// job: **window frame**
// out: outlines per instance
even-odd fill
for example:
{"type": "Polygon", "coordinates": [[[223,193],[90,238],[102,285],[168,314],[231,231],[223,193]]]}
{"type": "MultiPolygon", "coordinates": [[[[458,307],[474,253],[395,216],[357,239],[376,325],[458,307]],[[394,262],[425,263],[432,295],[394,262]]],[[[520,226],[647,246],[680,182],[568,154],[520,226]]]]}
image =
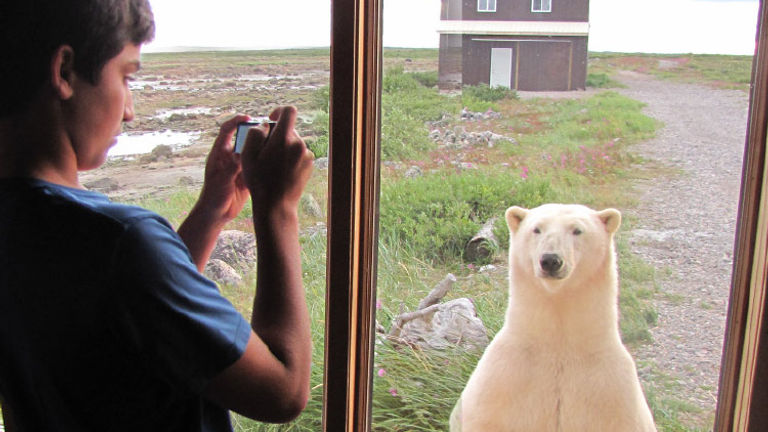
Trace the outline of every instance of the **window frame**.
{"type": "Polygon", "coordinates": [[[551,13],[552,9],[552,0],[531,0],[531,12],[534,13],[551,13]],[[537,10],[535,7],[537,1],[540,2],[541,7],[537,10]],[[548,6],[547,10],[542,6],[544,6],[544,2],[547,2],[548,6]]]}
{"type": "Polygon", "coordinates": [[[477,12],[484,13],[495,13],[497,8],[497,0],[477,0],[477,12]],[[485,7],[481,8],[481,2],[485,2],[485,7]],[[490,6],[491,2],[493,2],[493,7],[490,6]]]}
{"type": "MultiPolygon", "coordinates": [[[[328,232],[325,360],[323,422],[323,431],[367,432],[371,430],[371,417],[377,257],[378,220],[380,109],[382,0],[332,0],[331,71],[328,232]]],[[[768,127],[768,16],[761,0],[758,15],[758,35],[753,65],[748,124],[734,255],[733,272],[714,432],[768,430],[768,418],[757,409],[749,411],[751,406],[762,407],[768,400],[768,332],[761,332],[763,320],[768,319],[767,275],[759,271],[768,267],[768,167],[765,163],[768,127]]]]}
{"type": "Polygon", "coordinates": [[[331,5],[330,141],[329,148],[328,217],[325,366],[323,396],[323,431],[370,431],[371,415],[372,381],[378,234],[378,221],[381,61],[381,28],[382,4],[380,0],[332,0],[331,5]]]}
{"type": "Polygon", "coordinates": [[[752,406],[763,407],[768,401],[768,371],[765,366],[768,361],[768,336],[762,328],[768,317],[768,304],[765,267],[768,262],[767,240],[765,233],[768,228],[768,216],[766,210],[768,195],[768,174],[766,170],[766,139],[768,135],[768,33],[768,16],[764,1],[760,0],[758,19],[756,47],[753,63],[746,142],[736,234],[732,280],[721,365],[721,372],[714,430],[718,432],[733,431],[752,431],[768,429],[768,417],[759,410],[750,410],[752,406]]]}

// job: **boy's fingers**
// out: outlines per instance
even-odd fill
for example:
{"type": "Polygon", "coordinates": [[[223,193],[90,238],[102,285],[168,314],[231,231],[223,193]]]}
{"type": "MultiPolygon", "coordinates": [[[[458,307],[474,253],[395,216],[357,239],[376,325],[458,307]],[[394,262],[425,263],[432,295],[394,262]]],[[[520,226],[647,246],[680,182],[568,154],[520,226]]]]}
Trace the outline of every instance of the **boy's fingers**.
{"type": "Polygon", "coordinates": [[[250,117],[246,115],[237,115],[222,123],[220,128],[220,132],[214,142],[214,149],[232,147],[232,137],[239,123],[249,120],[250,117]]]}
{"type": "Polygon", "coordinates": [[[248,158],[255,157],[260,153],[264,146],[267,135],[263,125],[260,126],[249,128],[248,133],[243,151],[242,149],[243,156],[248,158]]]}
{"type": "Polygon", "coordinates": [[[275,120],[278,122],[275,126],[273,133],[279,136],[288,136],[286,135],[295,129],[296,117],[297,112],[295,107],[291,106],[286,106],[275,109],[270,115],[270,119],[275,120]]]}

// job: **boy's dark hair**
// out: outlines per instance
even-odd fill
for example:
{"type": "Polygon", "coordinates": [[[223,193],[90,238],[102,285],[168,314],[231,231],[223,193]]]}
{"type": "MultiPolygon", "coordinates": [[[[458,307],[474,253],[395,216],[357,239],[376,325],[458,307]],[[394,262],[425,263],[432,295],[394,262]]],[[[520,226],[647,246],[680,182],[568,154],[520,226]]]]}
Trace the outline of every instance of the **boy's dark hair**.
{"type": "Polygon", "coordinates": [[[0,56],[0,119],[23,111],[48,80],[49,67],[52,54],[62,45],[70,45],[74,52],[74,67],[76,72],[94,85],[98,82],[103,66],[112,58],[119,54],[127,43],[140,44],[150,41],[154,36],[154,19],[148,0],[0,0],[0,49],[4,50],[0,56]]]}

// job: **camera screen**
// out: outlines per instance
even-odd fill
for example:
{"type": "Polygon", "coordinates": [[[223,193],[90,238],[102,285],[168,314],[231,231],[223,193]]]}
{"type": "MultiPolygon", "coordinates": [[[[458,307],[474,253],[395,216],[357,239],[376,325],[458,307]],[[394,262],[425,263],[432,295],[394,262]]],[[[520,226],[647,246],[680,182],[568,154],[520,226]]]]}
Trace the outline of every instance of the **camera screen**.
{"type": "Polygon", "coordinates": [[[258,125],[258,123],[248,122],[245,122],[238,124],[236,133],[234,153],[241,153],[245,143],[247,135],[249,129],[258,125]]]}

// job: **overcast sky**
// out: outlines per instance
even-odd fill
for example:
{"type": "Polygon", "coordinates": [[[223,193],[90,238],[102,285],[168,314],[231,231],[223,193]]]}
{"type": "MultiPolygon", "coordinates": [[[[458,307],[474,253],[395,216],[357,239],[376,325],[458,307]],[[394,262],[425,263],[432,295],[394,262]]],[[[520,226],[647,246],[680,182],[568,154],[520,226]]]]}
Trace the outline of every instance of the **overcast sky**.
{"type": "MultiPolygon", "coordinates": [[[[591,0],[589,50],[624,52],[738,54],[750,55],[754,53],[758,0],[591,0]]],[[[225,0],[199,2],[186,0],[151,0],[158,28],[155,41],[145,47],[144,52],[161,51],[176,47],[246,48],[251,49],[328,46],[330,38],[330,0],[297,0],[282,2],[259,0],[225,0]]],[[[440,12],[440,0],[384,0],[384,45],[390,47],[438,47],[439,38],[436,29],[440,12]]],[[[553,0],[553,8],[560,1],[568,0],[553,0]]]]}

